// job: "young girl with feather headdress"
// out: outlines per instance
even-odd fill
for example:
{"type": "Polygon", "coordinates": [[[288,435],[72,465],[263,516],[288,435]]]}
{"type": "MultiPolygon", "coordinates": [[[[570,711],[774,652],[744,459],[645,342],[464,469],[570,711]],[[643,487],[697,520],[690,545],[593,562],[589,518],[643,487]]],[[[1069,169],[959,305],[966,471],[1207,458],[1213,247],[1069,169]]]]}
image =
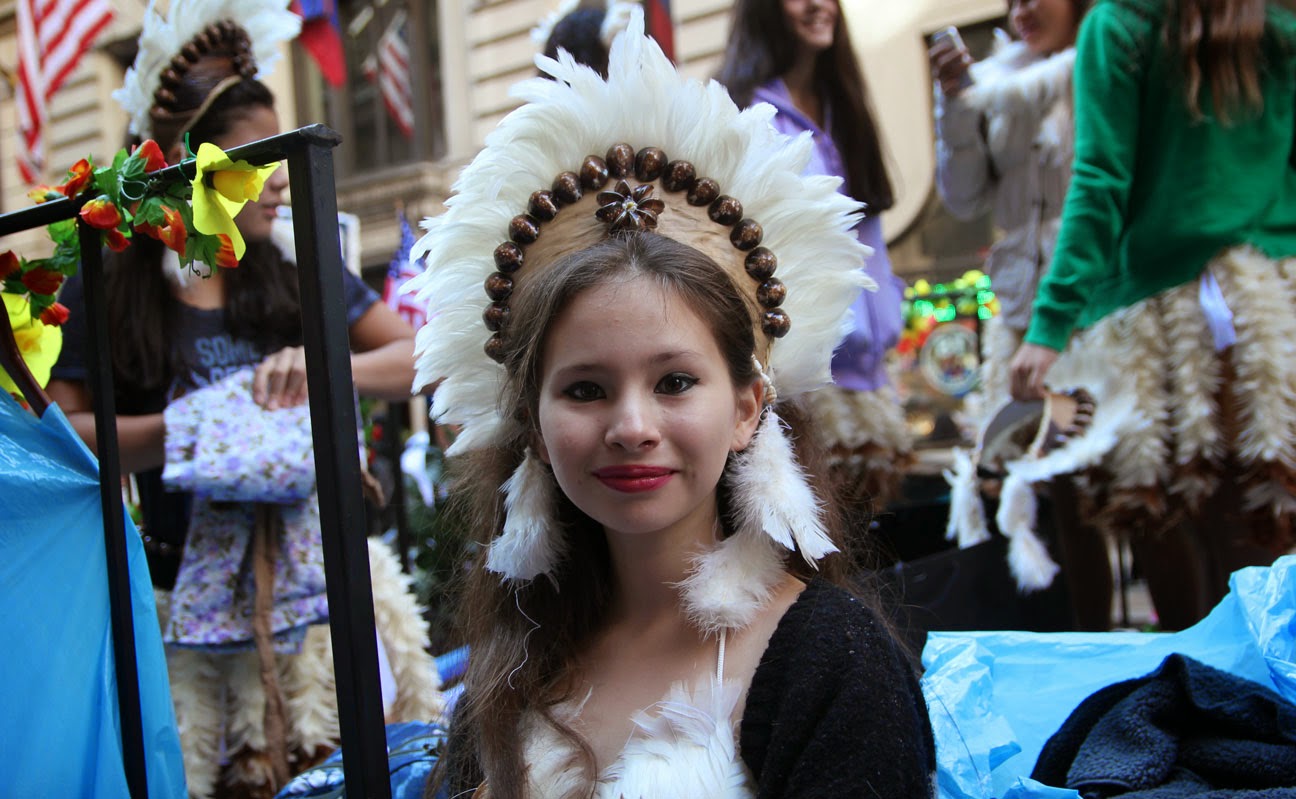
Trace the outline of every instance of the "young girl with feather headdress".
{"type": "Polygon", "coordinates": [[[797,397],[830,380],[830,358],[866,276],[859,267],[867,252],[852,233],[859,206],[836,190],[838,178],[802,178],[810,142],[777,135],[764,108],[740,112],[721,86],[683,80],[650,39],[639,12],[612,46],[607,80],[567,55],[536,61],[554,80],[532,79],[514,89],[526,104],[504,120],[456,185],[456,192],[417,248],[431,266],[419,286],[436,309],[418,339],[418,383],[437,383],[433,414],[463,429],[450,451],[482,553],[467,577],[462,606],[471,659],[437,780],[448,795],[504,799],[593,796],[632,799],[873,795],[923,798],[933,795],[934,752],[926,708],[911,665],[872,602],[842,589],[849,567],[829,499],[820,486],[797,397]]]}
{"type": "MultiPolygon", "coordinates": [[[[287,182],[285,168],[269,177],[259,201],[248,203],[234,220],[246,246],[238,269],[183,268],[175,252],[140,234],[126,251],[106,258],[105,274],[123,471],[135,473],[142,500],[146,546],[168,647],[168,662],[190,794],[201,798],[230,790],[269,797],[290,774],[337,746],[338,730],[318,525],[309,523],[312,498],[281,512],[307,519],[274,550],[276,596],[295,597],[272,630],[279,658],[276,679],[267,682],[250,647],[235,623],[251,606],[250,597],[234,589],[230,606],[203,606],[223,586],[244,585],[253,513],[250,504],[216,504],[164,487],[161,469],[168,459],[166,410],[236,373],[251,373],[248,401],[270,410],[297,407],[307,398],[295,263],[271,241],[272,225],[287,182]],[[276,736],[265,712],[267,694],[283,695],[276,736]],[[226,620],[186,610],[202,606],[226,620]]],[[[165,17],[150,4],[144,18],[138,56],[116,96],[130,116],[131,134],[156,140],[171,164],[208,141],[225,150],[280,133],[273,95],[263,82],[282,42],[296,36],[301,23],[282,0],[172,0],[165,17]]],[[[423,621],[393,554],[377,542],[370,547],[380,644],[389,664],[392,720],[434,717],[440,704],[423,621]]],[[[357,278],[344,275],[354,380],[360,393],[398,400],[409,396],[413,332],[357,278]]],[[[95,441],[87,377],[83,284],[74,276],[61,296],[72,312],[49,391],[90,446],[95,441]]],[[[278,456],[273,443],[264,458],[278,456]]]]}

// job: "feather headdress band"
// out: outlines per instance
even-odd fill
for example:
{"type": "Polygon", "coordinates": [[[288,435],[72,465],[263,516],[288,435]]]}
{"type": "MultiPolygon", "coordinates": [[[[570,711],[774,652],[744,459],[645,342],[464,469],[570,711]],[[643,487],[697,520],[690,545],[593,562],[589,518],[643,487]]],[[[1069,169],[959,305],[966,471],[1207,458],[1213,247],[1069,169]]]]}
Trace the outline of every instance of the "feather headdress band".
{"type": "Polygon", "coordinates": [[[194,41],[216,23],[227,21],[237,26],[246,35],[251,63],[237,65],[251,76],[262,78],[268,75],[279,57],[279,45],[296,37],[300,31],[301,18],[287,10],[290,0],[171,0],[165,18],[156,10],[157,0],[151,0],[144,15],[137,56],[133,64],[127,71],[123,86],[112,94],[129,116],[131,134],[146,138],[154,136],[152,116],[165,71],[178,66],[177,60],[192,62],[199,53],[193,49],[194,41]]]}
{"type": "MultiPolygon", "coordinates": [[[[525,102],[488,135],[485,148],[461,174],[443,216],[425,222],[427,232],[412,252],[431,266],[408,286],[430,305],[429,321],[418,334],[416,388],[437,382],[432,415],[461,429],[448,455],[510,444],[518,432],[516,416],[499,402],[507,376],[501,357],[509,348],[507,303],[512,292],[563,258],[599,243],[620,229],[651,230],[702,251],[728,272],[752,313],[758,362],[780,401],[831,382],[831,354],[850,327],[850,306],[861,288],[873,286],[861,267],[869,251],[851,231],[861,216],[859,204],[839,191],[839,177],[802,177],[813,146],[808,135],[790,139],[773,130],[769,105],[739,111],[722,85],[684,79],[644,33],[642,10],[634,8],[627,31],[612,43],[607,80],[562,52],[557,60],[537,56],[537,66],[555,80],[533,79],[517,84],[512,94],[525,102]]],[[[700,561],[684,587],[686,604],[698,625],[707,630],[745,624],[781,574],[781,549],[796,549],[809,563],[834,549],[820,521],[820,511],[771,406],[752,445],[736,459],[738,467],[769,471],[768,478],[729,476],[744,505],[735,515],[742,528],[700,561]],[[768,491],[750,490],[762,478],[768,491]]],[[[486,565],[509,580],[527,580],[552,571],[564,553],[544,488],[553,479],[529,454],[507,485],[505,531],[492,545],[486,565]]]]}

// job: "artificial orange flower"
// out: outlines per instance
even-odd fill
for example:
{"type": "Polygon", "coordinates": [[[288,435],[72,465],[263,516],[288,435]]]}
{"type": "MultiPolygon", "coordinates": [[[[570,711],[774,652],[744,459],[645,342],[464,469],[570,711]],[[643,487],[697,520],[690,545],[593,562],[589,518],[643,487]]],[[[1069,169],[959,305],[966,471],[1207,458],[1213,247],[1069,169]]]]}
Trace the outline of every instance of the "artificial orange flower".
{"type": "Polygon", "coordinates": [[[0,254],[0,280],[4,280],[18,272],[21,267],[18,257],[10,250],[0,254]]]}
{"type": "Polygon", "coordinates": [[[165,221],[163,227],[159,229],[157,238],[163,242],[166,246],[182,256],[184,255],[187,241],[187,230],[182,216],[178,210],[166,205],[163,210],[165,221]]]}
{"type": "Polygon", "coordinates": [[[89,184],[93,175],[90,163],[87,159],[83,158],[75,164],[69,172],[69,180],[59,188],[67,198],[76,197],[89,184]]]}
{"type": "Polygon", "coordinates": [[[39,204],[64,196],[59,188],[52,187],[45,185],[38,185],[28,191],[27,195],[34,203],[39,204]]]}
{"type": "Polygon", "coordinates": [[[103,195],[86,203],[80,211],[80,216],[87,224],[98,229],[107,230],[116,228],[122,221],[122,216],[120,211],[106,196],[103,195]]]}
{"type": "Polygon", "coordinates": [[[66,322],[70,314],[68,308],[60,303],[56,302],[43,311],[40,318],[43,323],[49,325],[59,326],[66,322]]]}
{"type": "Polygon", "coordinates": [[[136,150],[134,154],[145,159],[145,172],[152,172],[165,168],[167,164],[165,157],[156,141],[149,139],[143,142],[136,150]]]}
{"type": "Polygon", "coordinates": [[[105,231],[104,238],[106,246],[111,250],[115,252],[123,252],[129,245],[129,240],[119,229],[114,227],[105,231]]]}
{"type": "Polygon", "coordinates": [[[236,268],[239,262],[235,252],[234,246],[230,236],[224,233],[216,234],[221,244],[215,258],[216,266],[223,268],[236,268]]]}
{"type": "Polygon", "coordinates": [[[145,221],[138,221],[133,226],[133,230],[138,233],[145,235],[156,240],[161,240],[161,232],[158,227],[145,221]]]}
{"type": "Polygon", "coordinates": [[[52,295],[57,291],[64,279],[64,274],[41,267],[37,267],[26,272],[22,275],[21,281],[33,294],[52,295]]]}

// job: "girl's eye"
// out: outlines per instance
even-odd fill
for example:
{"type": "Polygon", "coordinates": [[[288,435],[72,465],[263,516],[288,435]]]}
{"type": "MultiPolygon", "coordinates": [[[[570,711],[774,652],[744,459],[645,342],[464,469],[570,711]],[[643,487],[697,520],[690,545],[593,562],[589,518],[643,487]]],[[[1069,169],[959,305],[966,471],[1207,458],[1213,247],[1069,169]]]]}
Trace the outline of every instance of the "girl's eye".
{"type": "Polygon", "coordinates": [[[663,378],[657,385],[657,391],[664,394],[675,395],[684,393],[698,383],[698,378],[682,373],[673,373],[663,378]]]}
{"type": "Polygon", "coordinates": [[[574,383],[562,390],[563,395],[580,402],[586,402],[598,399],[604,396],[602,390],[597,384],[586,381],[574,383]]]}

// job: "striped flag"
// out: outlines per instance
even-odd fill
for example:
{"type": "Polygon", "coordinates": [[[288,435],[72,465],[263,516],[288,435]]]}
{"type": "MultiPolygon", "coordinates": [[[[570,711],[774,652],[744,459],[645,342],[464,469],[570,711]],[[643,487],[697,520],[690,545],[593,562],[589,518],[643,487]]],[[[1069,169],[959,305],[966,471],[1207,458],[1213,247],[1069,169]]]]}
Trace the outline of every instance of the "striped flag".
{"type": "Polygon", "coordinates": [[[403,289],[406,282],[424,270],[424,263],[411,260],[410,255],[416,239],[405,215],[402,211],[399,216],[401,232],[401,241],[390,263],[384,286],[383,297],[385,302],[416,330],[420,329],[426,321],[426,306],[412,294],[404,293],[403,289]]]}
{"type": "Polygon", "coordinates": [[[384,106],[400,131],[407,138],[412,138],[414,133],[414,114],[409,45],[406,32],[407,14],[402,10],[398,10],[379,41],[376,55],[365,60],[364,72],[371,81],[377,81],[384,106]]]}
{"type": "Polygon", "coordinates": [[[643,0],[645,19],[645,33],[655,39],[665,55],[671,60],[675,60],[673,33],[673,25],[670,6],[670,0],[643,0]]]}
{"type": "Polygon", "coordinates": [[[44,166],[43,129],[48,118],[48,103],[93,44],[96,37],[112,21],[113,13],[109,0],[16,0],[18,58],[16,103],[18,115],[20,143],[17,156],[19,169],[24,182],[35,183],[40,179],[44,166]]]}

